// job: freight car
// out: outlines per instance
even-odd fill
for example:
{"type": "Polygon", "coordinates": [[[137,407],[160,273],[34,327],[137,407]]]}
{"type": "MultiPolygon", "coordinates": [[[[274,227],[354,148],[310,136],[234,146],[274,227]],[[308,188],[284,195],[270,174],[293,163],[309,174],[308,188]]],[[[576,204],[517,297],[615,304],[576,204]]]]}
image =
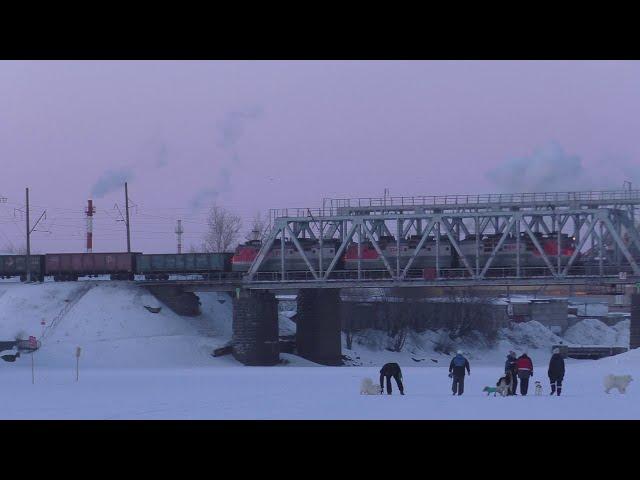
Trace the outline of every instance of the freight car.
{"type": "MultiPolygon", "coordinates": [[[[26,281],[27,275],[27,262],[26,255],[0,255],[0,278],[6,278],[19,277],[22,282],[26,281]]],[[[30,266],[30,271],[32,280],[39,281],[43,281],[45,269],[44,266],[44,255],[31,255],[29,260],[30,266]]]]}
{"type": "Polygon", "coordinates": [[[179,275],[200,274],[206,279],[211,278],[217,278],[222,273],[231,271],[231,258],[234,253],[187,253],[183,254],[137,254],[135,274],[144,275],[145,279],[154,280],[168,280],[171,274],[179,275]]]}
{"type": "Polygon", "coordinates": [[[45,275],[52,276],[55,281],[75,281],[81,276],[95,276],[108,274],[112,280],[133,280],[135,272],[135,259],[136,253],[71,253],[45,254],[45,275]]]}

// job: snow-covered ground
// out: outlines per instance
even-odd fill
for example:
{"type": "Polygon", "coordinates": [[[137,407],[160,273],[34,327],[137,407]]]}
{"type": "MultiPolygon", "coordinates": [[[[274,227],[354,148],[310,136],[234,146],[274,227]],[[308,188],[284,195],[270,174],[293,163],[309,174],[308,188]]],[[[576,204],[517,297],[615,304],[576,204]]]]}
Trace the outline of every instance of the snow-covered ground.
{"type": "MultiPolygon", "coordinates": [[[[603,393],[602,380],[607,373],[636,375],[640,362],[640,352],[636,351],[597,361],[568,360],[563,397],[533,396],[526,397],[486,398],[481,388],[494,384],[501,373],[506,352],[527,350],[534,361],[535,379],[542,381],[547,393],[546,368],[552,343],[628,344],[629,321],[610,327],[594,319],[577,323],[560,338],[535,321],[500,330],[496,344],[490,348],[472,339],[451,343],[450,349],[463,349],[471,361],[472,374],[462,397],[451,397],[447,369],[451,356],[435,350],[445,337],[443,331],[409,335],[402,352],[388,352],[388,338],[384,332],[368,331],[355,336],[352,350],[342,349],[355,367],[321,367],[294,355],[282,354],[283,364],[275,367],[243,367],[230,356],[213,358],[210,351],[230,341],[232,301],[226,294],[201,293],[202,316],[191,318],[178,316],[145,291],[126,282],[93,282],[29,284],[0,284],[0,341],[33,335],[42,340],[42,348],[34,354],[35,384],[31,383],[31,357],[25,354],[14,363],[0,362],[0,374],[9,393],[0,399],[0,419],[116,419],[162,418],[167,419],[451,419],[561,419],[640,418],[640,388],[632,383],[626,395],[603,393]],[[379,366],[390,360],[402,365],[407,394],[388,396],[359,396],[359,383],[365,375],[377,381],[379,366]],[[82,346],[79,383],[75,381],[75,349],[82,346]],[[159,313],[151,313],[144,307],[163,307],[159,313]]],[[[280,315],[280,335],[293,334],[296,325],[284,314],[280,315]]]]}
{"type": "MultiPolygon", "coordinates": [[[[632,383],[626,395],[604,392],[601,379],[608,373],[635,374],[640,364],[640,355],[634,351],[617,357],[590,362],[568,361],[563,396],[549,397],[544,365],[539,365],[534,378],[544,382],[545,393],[539,397],[533,395],[533,387],[527,397],[487,397],[481,390],[486,385],[494,385],[502,366],[472,368],[472,375],[467,378],[463,397],[452,397],[446,367],[403,367],[406,395],[399,396],[394,384],[394,396],[359,396],[359,383],[366,375],[377,381],[378,367],[265,367],[219,368],[203,367],[152,369],[83,369],[76,384],[73,368],[36,368],[36,384],[31,384],[31,370],[25,366],[3,370],[4,386],[12,391],[0,398],[0,418],[5,419],[640,419],[640,388],[632,383]]],[[[306,363],[295,357],[283,354],[284,358],[299,364],[306,363]]],[[[221,364],[228,360],[218,359],[221,364]]]]}

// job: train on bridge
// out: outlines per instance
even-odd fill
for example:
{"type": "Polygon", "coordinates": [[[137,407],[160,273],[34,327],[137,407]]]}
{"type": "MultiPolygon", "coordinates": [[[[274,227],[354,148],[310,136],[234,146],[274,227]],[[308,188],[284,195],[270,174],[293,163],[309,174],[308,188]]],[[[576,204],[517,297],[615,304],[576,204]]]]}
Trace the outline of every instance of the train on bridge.
{"type": "MultiPolygon", "coordinates": [[[[493,259],[492,266],[497,269],[516,269],[518,261],[521,268],[536,267],[546,268],[541,254],[532,241],[525,233],[521,233],[519,240],[513,235],[507,237],[493,259]]],[[[437,239],[431,236],[424,242],[411,266],[415,270],[425,270],[426,275],[436,269],[457,269],[462,267],[460,256],[446,235],[437,239]]],[[[385,267],[383,260],[371,241],[360,244],[352,242],[337,261],[336,270],[356,271],[360,262],[360,269],[366,271],[383,271],[385,267]]],[[[378,241],[379,248],[386,259],[395,266],[395,260],[399,257],[400,268],[404,268],[419,246],[421,236],[415,235],[397,242],[393,236],[381,236],[378,241]]],[[[297,239],[308,261],[315,266],[321,265],[324,271],[334,260],[340,245],[340,239],[323,239],[322,252],[319,240],[297,239]]],[[[547,234],[536,233],[535,235],[545,254],[556,259],[560,257],[561,265],[566,265],[576,249],[575,238],[562,233],[558,242],[557,233],[547,234]]],[[[468,260],[475,262],[477,246],[480,253],[479,262],[484,265],[498,243],[502,234],[487,234],[476,240],[475,235],[470,235],[459,242],[461,252],[468,260]]],[[[250,241],[238,247],[231,261],[232,270],[238,272],[247,272],[261,250],[260,241],[250,241]]],[[[292,241],[285,241],[284,248],[285,270],[307,270],[306,262],[292,241]]],[[[259,269],[266,272],[279,272],[282,267],[281,257],[283,249],[279,242],[273,243],[259,269]]],[[[578,259],[572,264],[576,267],[583,266],[578,253],[578,259]]]]}
{"type": "MultiPolygon", "coordinates": [[[[74,281],[81,277],[94,277],[108,275],[111,280],[134,280],[136,276],[143,276],[145,280],[169,280],[170,275],[197,275],[205,279],[240,279],[249,269],[258,256],[262,246],[259,240],[252,240],[238,246],[234,252],[214,253],[151,254],[119,252],[111,253],[51,253],[29,256],[31,280],[44,281],[44,277],[51,277],[56,281],[74,281]]],[[[519,240],[513,235],[508,236],[495,254],[487,276],[515,276],[518,262],[522,276],[544,275],[546,265],[540,252],[526,234],[521,233],[519,240]]],[[[411,266],[411,277],[431,278],[453,276],[463,270],[460,255],[445,235],[437,239],[431,236],[423,243],[411,266]]],[[[355,273],[359,262],[361,272],[385,272],[385,263],[371,241],[366,241],[359,245],[355,240],[344,251],[336,261],[334,272],[355,273]]],[[[281,254],[284,250],[284,270],[292,275],[308,273],[308,266],[293,241],[285,240],[283,249],[280,242],[274,242],[261,264],[259,271],[274,274],[282,270],[281,254]]],[[[340,239],[324,239],[321,248],[318,240],[299,238],[298,242],[308,262],[316,269],[320,264],[325,271],[338,255],[340,239]]],[[[381,236],[378,245],[387,262],[395,267],[398,258],[400,268],[404,269],[420,243],[420,237],[414,236],[398,241],[393,237],[381,236]]],[[[557,233],[535,233],[538,242],[545,254],[555,262],[558,258],[562,266],[566,265],[577,248],[575,238],[562,233],[558,242],[557,233]]],[[[484,266],[499,241],[501,234],[487,234],[477,240],[473,234],[459,241],[460,250],[473,265],[476,260],[476,248],[479,253],[479,264],[484,266]]],[[[26,255],[0,255],[0,278],[19,277],[22,282],[27,280],[26,255]]],[[[598,259],[588,259],[578,253],[568,273],[580,275],[598,275],[598,259]]]]}

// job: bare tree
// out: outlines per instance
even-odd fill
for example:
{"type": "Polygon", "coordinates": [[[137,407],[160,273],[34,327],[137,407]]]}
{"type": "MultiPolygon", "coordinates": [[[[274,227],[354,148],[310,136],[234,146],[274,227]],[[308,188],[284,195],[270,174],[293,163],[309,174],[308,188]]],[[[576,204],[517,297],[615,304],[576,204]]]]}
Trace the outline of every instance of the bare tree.
{"type": "Polygon", "coordinates": [[[415,329],[423,312],[420,303],[414,299],[405,298],[401,293],[397,297],[384,294],[378,303],[378,307],[385,324],[388,337],[390,338],[390,350],[396,352],[402,351],[409,333],[415,329]]]}
{"type": "Polygon", "coordinates": [[[352,318],[349,314],[343,321],[343,330],[345,334],[346,348],[350,350],[352,349],[353,340],[357,330],[354,329],[354,323],[352,318]]]}
{"type": "Polygon", "coordinates": [[[199,253],[204,251],[204,247],[198,247],[193,244],[190,244],[190,246],[188,250],[188,253],[192,254],[195,253],[199,253]]]}
{"type": "Polygon", "coordinates": [[[205,236],[203,246],[206,252],[216,253],[229,251],[235,244],[238,238],[241,227],[241,218],[230,211],[214,204],[210,209],[207,222],[208,226],[208,230],[205,236]]]}
{"type": "Polygon", "coordinates": [[[258,211],[253,217],[250,230],[246,233],[245,238],[247,241],[256,240],[263,241],[266,233],[267,224],[260,211],[258,211]]]}
{"type": "Polygon", "coordinates": [[[495,313],[491,307],[491,298],[475,294],[469,290],[459,290],[451,289],[448,296],[450,335],[452,339],[464,337],[475,332],[479,333],[485,337],[489,342],[493,342],[497,336],[497,325],[495,313]]]}

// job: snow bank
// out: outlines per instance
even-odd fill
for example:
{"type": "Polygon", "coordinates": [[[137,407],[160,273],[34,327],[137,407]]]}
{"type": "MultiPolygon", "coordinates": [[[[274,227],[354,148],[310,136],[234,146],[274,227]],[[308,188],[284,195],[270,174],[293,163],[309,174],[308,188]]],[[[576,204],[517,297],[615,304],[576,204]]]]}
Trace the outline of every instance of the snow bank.
{"type": "Polygon", "coordinates": [[[542,348],[547,348],[554,344],[560,343],[563,339],[554,333],[547,327],[536,321],[528,321],[530,322],[514,323],[511,328],[503,328],[499,330],[499,338],[506,340],[519,349],[525,348],[531,348],[535,349],[542,348]]]}
{"type": "MultiPolygon", "coordinates": [[[[0,340],[12,340],[18,335],[26,336],[33,335],[41,340],[42,346],[35,354],[35,362],[41,366],[66,367],[75,365],[74,354],[77,346],[82,347],[81,364],[87,367],[127,367],[132,368],[198,366],[239,364],[228,357],[214,358],[210,355],[213,350],[228,343],[231,337],[231,300],[226,294],[210,293],[201,295],[202,315],[198,317],[180,317],[144,289],[126,282],[70,282],[66,283],[47,283],[38,285],[16,284],[6,288],[0,299],[0,340]],[[144,306],[163,307],[159,313],[151,313],[144,306]],[[45,329],[40,325],[41,319],[46,322],[45,329]]],[[[2,367],[14,365],[1,362],[2,367]]]]}
{"type": "Polygon", "coordinates": [[[495,342],[491,343],[478,333],[453,340],[449,338],[449,332],[445,330],[435,331],[427,331],[420,333],[410,332],[407,336],[405,344],[400,352],[391,351],[394,340],[383,331],[367,329],[354,334],[351,351],[347,348],[346,335],[343,335],[343,353],[348,359],[346,364],[355,366],[378,365],[394,360],[402,365],[410,365],[436,367],[449,362],[456,350],[462,350],[469,360],[478,365],[502,365],[508,352],[512,350],[519,354],[526,350],[535,362],[547,362],[551,355],[551,346],[564,340],[536,321],[514,324],[513,328],[503,328],[499,330],[495,342]]]}
{"type": "Polygon", "coordinates": [[[628,347],[629,343],[629,334],[630,320],[623,321],[611,327],[596,319],[585,319],[568,328],[564,335],[565,343],[569,343],[579,345],[597,345],[616,346],[616,345],[628,347]]]}

